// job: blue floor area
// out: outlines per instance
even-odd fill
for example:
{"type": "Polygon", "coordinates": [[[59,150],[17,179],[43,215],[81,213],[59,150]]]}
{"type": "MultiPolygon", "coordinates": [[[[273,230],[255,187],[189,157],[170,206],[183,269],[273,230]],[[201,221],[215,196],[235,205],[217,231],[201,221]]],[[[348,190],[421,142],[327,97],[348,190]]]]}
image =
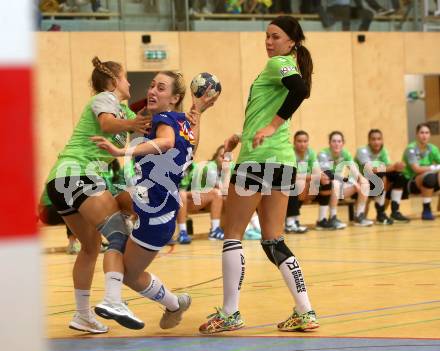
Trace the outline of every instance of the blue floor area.
{"type": "Polygon", "coordinates": [[[369,338],[305,338],[283,337],[173,337],[159,338],[105,338],[67,339],[49,340],[50,350],[55,351],[77,351],[81,350],[96,351],[101,350],[110,351],[114,350],[123,351],[178,351],[204,351],[208,350],[215,351],[243,351],[258,350],[267,351],[271,350],[282,351],[322,351],[327,350],[350,351],[367,351],[372,350],[395,351],[440,351],[440,340],[420,339],[391,339],[369,338]]]}

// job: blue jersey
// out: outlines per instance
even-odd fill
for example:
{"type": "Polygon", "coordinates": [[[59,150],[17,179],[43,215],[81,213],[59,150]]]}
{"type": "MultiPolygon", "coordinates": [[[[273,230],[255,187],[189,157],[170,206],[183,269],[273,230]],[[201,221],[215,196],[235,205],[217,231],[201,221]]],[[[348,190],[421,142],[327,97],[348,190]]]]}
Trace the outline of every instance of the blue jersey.
{"type": "Polygon", "coordinates": [[[159,250],[168,243],[174,234],[177,213],[180,206],[179,191],[178,187],[183,177],[184,172],[191,162],[195,140],[189,123],[186,118],[184,113],[170,112],[165,112],[153,116],[151,131],[147,138],[151,140],[155,139],[158,126],[162,123],[173,128],[175,136],[174,148],[168,150],[164,153],[150,154],[135,158],[136,183],[134,197],[134,209],[138,215],[138,219],[131,236],[132,240],[142,247],[152,250],[159,250]]]}
{"type": "Polygon", "coordinates": [[[162,123],[173,128],[175,136],[175,143],[174,148],[168,150],[164,153],[152,154],[135,157],[137,178],[135,200],[135,205],[141,210],[155,216],[173,211],[177,211],[179,207],[178,186],[183,177],[184,171],[189,165],[192,159],[194,143],[194,137],[189,123],[186,118],[184,113],[174,112],[164,112],[153,116],[151,132],[148,136],[149,141],[155,139],[158,126],[162,123]]]}

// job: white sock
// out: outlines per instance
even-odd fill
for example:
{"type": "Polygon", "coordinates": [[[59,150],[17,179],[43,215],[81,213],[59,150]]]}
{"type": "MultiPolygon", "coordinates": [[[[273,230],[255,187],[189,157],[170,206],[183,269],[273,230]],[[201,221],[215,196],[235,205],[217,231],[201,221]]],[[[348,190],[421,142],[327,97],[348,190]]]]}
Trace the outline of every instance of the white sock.
{"type": "Polygon", "coordinates": [[[327,215],[329,206],[327,205],[325,206],[319,206],[319,220],[321,220],[327,218],[327,215]]]}
{"type": "Polygon", "coordinates": [[[380,195],[375,197],[375,201],[379,206],[383,206],[385,203],[386,192],[385,191],[380,195]]]}
{"type": "Polygon", "coordinates": [[[304,281],[301,269],[298,262],[293,255],[286,260],[279,266],[280,271],[290,291],[294,298],[295,302],[295,308],[298,313],[301,314],[312,310],[311,306],[307,292],[306,286],[304,281]]]}
{"type": "Polygon", "coordinates": [[[401,198],[402,198],[403,190],[399,189],[393,189],[391,192],[391,200],[399,204],[400,204],[401,198]]]}
{"type": "Polygon", "coordinates": [[[212,219],[211,222],[211,230],[214,230],[220,226],[220,219],[212,219]]]}
{"type": "Polygon", "coordinates": [[[363,203],[359,203],[357,206],[356,211],[356,216],[358,216],[363,213],[365,213],[366,204],[364,201],[363,203]]]}
{"type": "Polygon", "coordinates": [[[121,293],[123,282],[123,274],[119,272],[109,272],[105,273],[105,293],[104,300],[108,301],[109,302],[120,303],[121,301],[121,293]]]}
{"type": "Polygon", "coordinates": [[[336,216],[337,214],[337,207],[333,207],[335,208],[330,208],[330,217],[336,216]]]}
{"type": "Polygon", "coordinates": [[[423,204],[427,204],[431,203],[432,199],[431,197],[423,197],[423,204]]]}
{"type": "Polygon", "coordinates": [[[286,218],[286,225],[289,226],[295,225],[295,220],[296,216],[290,216],[286,218]]]}
{"type": "Polygon", "coordinates": [[[90,309],[90,302],[89,304],[90,298],[90,290],[88,290],[74,289],[75,299],[76,305],[76,309],[79,314],[88,318],[91,312],[90,309]]]}
{"type": "Polygon", "coordinates": [[[163,284],[161,280],[156,276],[150,272],[151,281],[148,287],[144,290],[139,292],[139,294],[149,299],[157,302],[161,304],[166,307],[170,311],[175,311],[179,309],[179,305],[177,296],[169,291],[163,284]]]}
{"type": "Polygon", "coordinates": [[[222,262],[223,284],[223,310],[228,316],[238,310],[239,298],[242,281],[243,281],[245,272],[245,261],[241,241],[237,240],[225,240],[223,245],[222,262]]]}
{"type": "Polygon", "coordinates": [[[178,224],[179,230],[180,231],[187,231],[187,226],[185,221],[184,223],[180,223],[178,224]]]}
{"type": "Polygon", "coordinates": [[[252,217],[250,222],[253,228],[259,231],[261,231],[261,228],[258,215],[256,214],[258,213],[254,213],[252,217]]]}

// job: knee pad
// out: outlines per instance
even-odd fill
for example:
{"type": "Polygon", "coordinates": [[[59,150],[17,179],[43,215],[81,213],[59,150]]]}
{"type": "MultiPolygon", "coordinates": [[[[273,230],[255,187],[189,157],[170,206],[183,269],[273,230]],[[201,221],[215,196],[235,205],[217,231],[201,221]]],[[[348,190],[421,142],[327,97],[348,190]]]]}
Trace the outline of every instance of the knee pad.
{"type": "Polygon", "coordinates": [[[392,184],[392,189],[401,189],[405,186],[406,182],[405,178],[401,172],[392,172],[390,177],[389,178],[389,179],[392,184]]]}
{"type": "Polygon", "coordinates": [[[328,206],[330,201],[330,195],[318,195],[318,202],[320,206],[328,206]]]}
{"type": "Polygon", "coordinates": [[[261,243],[262,247],[270,261],[278,267],[288,258],[294,256],[290,249],[286,245],[282,236],[278,239],[270,240],[262,240],[261,243]]]}
{"type": "Polygon", "coordinates": [[[432,189],[438,188],[439,184],[438,181],[438,177],[437,173],[427,173],[423,178],[422,184],[425,188],[432,189]]]}
{"type": "Polygon", "coordinates": [[[112,215],[106,218],[104,222],[98,226],[97,225],[97,230],[106,238],[109,243],[108,250],[117,251],[121,253],[124,253],[127,240],[128,240],[128,230],[125,223],[124,218],[121,212],[117,212],[112,215]]]}
{"type": "Polygon", "coordinates": [[[330,184],[321,185],[320,188],[320,190],[324,191],[328,191],[332,190],[332,182],[328,183],[330,184]]]}

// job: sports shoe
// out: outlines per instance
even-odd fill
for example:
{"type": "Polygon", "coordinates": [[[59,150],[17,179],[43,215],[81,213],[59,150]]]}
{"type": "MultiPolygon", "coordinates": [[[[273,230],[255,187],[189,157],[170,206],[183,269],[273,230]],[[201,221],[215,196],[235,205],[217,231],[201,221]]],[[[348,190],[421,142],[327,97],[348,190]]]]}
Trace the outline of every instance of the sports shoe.
{"type": "Polygon", "coordinates": [[[355,216],[354,219],[354,225],[357,226],[363,226],[361,227],[371,226],[373,223],[373,221],[365,218],[365,214],[363,213],[362,212],[359,216],[355,216]]]}
{"type": "Polygon", "coordinates": [[[336,215],[335,215],[330,218],[329,222],[334,229],[336,230],[345,229],[347,226],[347,224],[339,220],[336,215]]]}
{"type": "Polygon", "coordinates": [[[434,220],[435,218],[431,210],[431,208],[424,208],[423,213],[422,211],[421,219],[424,220],[434,220]]]}
{"type": "Polygon", "coordinates": [[[302,314],[298,314],[294,308],[293,314],[289,318],[282,322],[278,324],[278,329],[281,331],[307,331],[319,328],[319,324],[317,320],[316,313],[312,310],[308,312],[302,314]]]}
{"type": "Polygon", "coordinates": [[[256,229],[252,228],[245,230],[245,232],[243,238],[243,240],[261,240],[262,236],[260,231],[256,229]]]}
{"type": "Polygon", "coordinates": [[[381,9],[376,12],[376,15],[381,16],[388,16],[396,12],[397,11],[393,8],[389,8],[391,9],[381,9]]]}
{"type": "Polygon", "coordinates": [[[145,324],[132,313],[124,303],[114,303],[108,302],[104,300],[104,301],[99,304],[95,306],[95,313],[99,316],[106,319],[112,319],[121,325],[125,327],[130,329],[134,329],[138,330],[143,328],[145,324]]]}
{"type": "Polygon", "coordinates": [[[216,308],[216,312],[208,316],[208,321],[199,327],[199,331],[203,334],[211,334],[224,331],[231,331],[239,329],[245,326],[244,322],[241,318],[240,312],[238,311],[228,316],[223,312],[221,308],[216,308]]]}
{"type": "Polygon", "coordinates": [[[109,328],[103,324],[96,320],[95,316],[91,311],[88,317],[84,316],[77,312],[74,315],[73,319],[70,321],[69,326],[70,329],[87,332],[95,334],[99,334],[108,332],[109,328]]]}
{"type": "Polygon", "coordinates": [[[396,212],[392,212],[390,217],[396,222],[405,223],[411,222],[410,221],[410,219],[402,214],[400,211],[394,211],[396,212]]]}
{"type": "Polygon", "coordinates": [[[393,220],[387,216],[385,212],[379,212],[377,215],[376,220],[376,224],[388,225],[392,225],[393,224],[393,220]]]}
{"type": "Polygon", "coordinates": [[[335,229],[329,221],[325,218],[323,218],[323,219],[316,222],[315,230],[333,230],[335,229]]]}
{"type": "Polygon", "coordinates": [[[208,236],[209,240],[224,240],[224,232],[222,228],[218,227],[214,230],[210,230],[210,232],[208,236]]]}
{"type": "Polygon", "coordinates": [[[192,240],[191,238],[188,234],[186,230],[181,230],[179,233],[178,238],[179,239],[177,239],[180,244],[190,244],[192,240]]]}
{"type": "Polygon", "coordinates": [[[66,253],[70,255],[75,255],[79,253],[81,249],[81,244],[76,240],[72,241],[69,241],[69,242],[66,248],[66,253]]]}
{"type": "Polygon", "coordinates": [[[301,226],[299,222],[300,221],[295,221],[288,225],[286,224],[285,228],[285,232],[289,234],[291,233],[295,233],[302,234],[307,232],[308,230],[309,229],[305,226],[301,226]]]}
{"type": "Polygon", "coordinates": [[[160,321],[159,325],[161,329],[168,329],[176,327],[181,321],[183,313],[189,309],[192,300],[190,295],[185,293],[185,294],[178,295],[178,299],[179,309],[175,311],[170,311],[166,309],[165,310],[160,321]]]}

